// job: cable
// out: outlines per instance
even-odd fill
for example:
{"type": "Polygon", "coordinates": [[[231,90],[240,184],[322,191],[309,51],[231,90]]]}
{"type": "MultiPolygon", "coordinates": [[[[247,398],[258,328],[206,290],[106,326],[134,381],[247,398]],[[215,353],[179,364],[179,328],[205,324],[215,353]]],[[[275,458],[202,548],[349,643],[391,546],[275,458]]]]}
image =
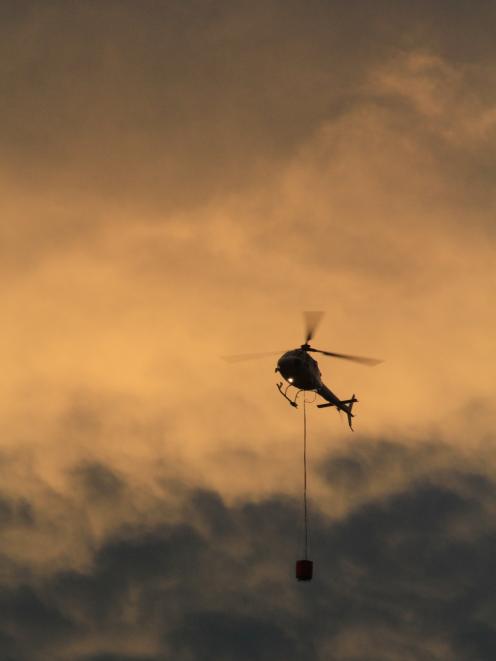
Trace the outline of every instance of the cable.
{"type": "Polygon", "coordinates": [[[304,474],[304,522],[305,544],[304,548],[305,552],[304,557],[306,561],[308,558],[308,519],[307,496],[307,459],[306,455],[307,435],[306,410],[306,400],[304,397],[303,402],[303,452],[304,474]]]}

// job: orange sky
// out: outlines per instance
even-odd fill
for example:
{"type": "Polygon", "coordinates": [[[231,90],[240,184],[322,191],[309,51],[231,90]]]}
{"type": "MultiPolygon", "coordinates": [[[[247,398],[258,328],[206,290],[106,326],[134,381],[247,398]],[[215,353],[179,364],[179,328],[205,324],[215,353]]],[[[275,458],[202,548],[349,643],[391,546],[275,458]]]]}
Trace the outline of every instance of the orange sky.
{"type": "Polygon", "coordinates": [[[494,153],[496,130],[493,38],[483,29],[495,12],[481,1],[479,14],[465,6],[397,3],[204,3],[116,2],[99,3],[7,3],[2,10],[0,73],[5,99],[0,109],[1,277],[3,320],[0,346],[1,455],[5,463],[4,488],[7,499],[31,498],[39,512],[37,530],[4,529],[3,552],[31,570],[82,567],[94,548],[119,524],[159,520],[154,499],[159,491],[170,506],[169,522],[181,517],[173,505],[185,489],[212,488],[229,503],[267,498],[274,493],[300,497],[301,418],[276,392],[275,358],[231,366],[219,360],[222,354],[290,349],[303,341],[302,309],[322,309],[328,312],[313,343],[321,349],[384,357],[384,365],[371,369],[321,358],[324,381],[342,397],[359,396],[354,436],[333,410],[309,411],[313,493],[330,519],[339,519],[363,501],[393,491],[413,478],[406,470],[381,472],[364,493],[336,493],[319,468],[327,458],[385,437],[414,452],[434,441],[462,459],[439,459],[442,466],[458,461],[493,478],[495,343],[494,153]],[[74,485],[80,468],[95,463],[115,472],[127,484],[133,505],[87,504],[74,485]]]}

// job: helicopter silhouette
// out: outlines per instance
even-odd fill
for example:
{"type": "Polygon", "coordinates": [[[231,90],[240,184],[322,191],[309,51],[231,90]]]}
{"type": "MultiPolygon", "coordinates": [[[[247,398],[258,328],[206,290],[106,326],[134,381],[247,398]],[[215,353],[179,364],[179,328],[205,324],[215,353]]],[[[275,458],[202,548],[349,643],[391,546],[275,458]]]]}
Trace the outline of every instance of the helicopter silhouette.
{"type": "MultiPolygon", "coordinates": [[[[324,399],[325,403],[317,404],[318,408],[334,407],[347,415],[348,423],[352,431],[353,405],[358,402],[354,393],[350,399],[341,400],[323,383],[320,369],[317,362],[309,353],[318,353],[326,356],[350,361],[369,366],[374,366],[384,361],[378,359],[326,351],[314,348],[309,343],[313,338],[316,330],[324,315],[323,311],[305,311],[304,315],[306,330],[304,343],[298,348],[284,352],[278,360],[275,372],[280,374],[288,385],[284,385],[282,381],[276,385],[282,396],[286,398],[293,407],[298,407],[297,399],[300,392],[305,391],[314,392],[324,399]],[[287,394],[290,388],[296,389],[296,393],[293,399],[287,394]]],[[[224,357],[230,362],[235,362],[277,355],[283,352],[271,352],[233,355],[224,357]]]]}

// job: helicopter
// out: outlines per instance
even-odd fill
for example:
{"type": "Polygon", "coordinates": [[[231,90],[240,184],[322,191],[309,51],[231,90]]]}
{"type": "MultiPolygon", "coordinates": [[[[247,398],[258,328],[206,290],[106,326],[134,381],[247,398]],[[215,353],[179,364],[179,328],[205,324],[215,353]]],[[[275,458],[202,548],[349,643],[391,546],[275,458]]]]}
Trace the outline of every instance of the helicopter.
{"type": "MultiPolygon", "coordinates": [[[[316,392],[326,403],[317,404],[317,408],[335,407],[339,411],[344,412],[347,416],[349,426],[352,431],[353,405],[358,401],[354,393],[351,398],[342,400],[336,395],[323,383],[320,369],[317,362],[310,354],[317,353],[330,357],[347,360],[368,366],[374,366],[380,364],[382,360],[360,356],[332,352],[314,348],[309,344],[313,337],[324,315],[323,311],[305,311],[304,316],[306,329],[304,342],[300,347],[284,352],[278,360],[275,372],[280,374],[287,383],[287,386],[281,380],[277,387],[282,396],[287,399],[292,407],[298,407],[297,399],[300,392],[307,391],[316,392]],[[288,395],[288,391],[291,387],[297,390],[293,399],[288,395]]],[[[276,355],[282,352],[268,352],[266,353],[244,354],[223,357],[230,362],[235,362],[276,355]]]]}

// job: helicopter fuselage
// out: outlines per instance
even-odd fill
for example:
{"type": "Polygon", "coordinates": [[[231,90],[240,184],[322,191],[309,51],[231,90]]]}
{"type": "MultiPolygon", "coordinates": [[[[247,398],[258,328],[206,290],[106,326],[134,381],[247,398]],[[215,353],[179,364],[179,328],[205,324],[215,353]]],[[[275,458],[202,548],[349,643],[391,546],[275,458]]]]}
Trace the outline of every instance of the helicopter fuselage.
{"type": "MultiPolygon", "coordinates": [[[[354,394],[348,399],[342,400],[336,395],[323,383],[320,370],[317,361],[311,357],[310,352],[372,366],[378,364],[380,360],[361,356],[332,352],[314,348],[309,344],[323,315],[322,311],[307,311],[305,315],[306,326],[304,343],[300,347],[286,352],[279,358],[275,371],[280,373],[287,385],[281,381],[275,385],[283,397],[294,407],[298,407],[297,401],[301,391],[312,391],[324,399],[325,403],[316,404],[317,408],[334,407],[341,411],[346,413],[350,429],[353,416],[352,409],[354,404],[358,401],[354,394]],[[295,395],[292,387],[297,390],[295,395]],[[289,389],[290,395],[287,394],[289,389]]],[[[251,358],[259,358],[275,354],[259,353],[257,354],[243,354],[225,358],[235,361],[251,358]]],[[[304,395],[300,401],[307,403],[304,395]]]]}
{"type": "Polygon", "coordinates": [[[282,387],[282,382],[277,386],[283,396],[290,401],[291,405],[297,407],[296,398],[293,400],[286,394],[290,385],[300,391],[315,391],[327,402],[324,404],[317,404],[317,408],[324,408],[330,406],[336,407],[337,409],[346,413],[351,430],[353,428],[351,423],[353,415],[352,411],[353,405],[357,400],[354,394],[350,399],[342,400],[338,397],[322,382],[321,373],[317,362],[310,356],[304,347],[286,352],[279,359],[275,371],[280,373],[289,385],[284,391],[282,387]]]}
{"type": "Polygon", "coordinates": [[[296,349],[287,352],[279,358],[276,369],[288,383],[300,390],[317,390],[322,386],[321,373],[319,369],[318,364],[304,349],[296,349]]]}

